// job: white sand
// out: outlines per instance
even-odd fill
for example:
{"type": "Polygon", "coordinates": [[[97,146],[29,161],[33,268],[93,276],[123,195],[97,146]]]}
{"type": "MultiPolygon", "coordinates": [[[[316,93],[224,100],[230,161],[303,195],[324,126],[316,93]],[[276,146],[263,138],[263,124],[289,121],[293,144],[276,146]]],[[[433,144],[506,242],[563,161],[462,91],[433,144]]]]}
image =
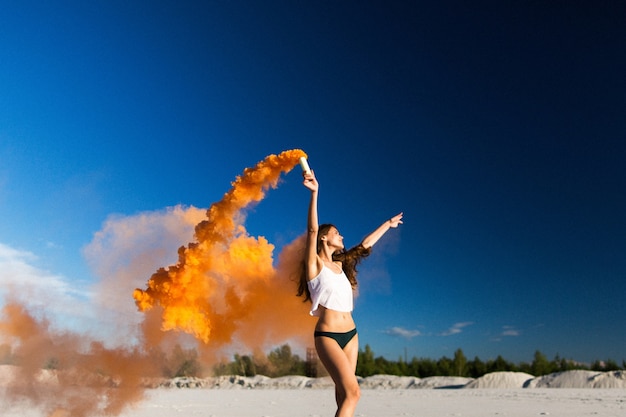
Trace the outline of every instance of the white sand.
{"type": "Polygon", "coordinates": [[[525,388],[529,382],[534,379],[534,376],[526,373],[518,372],[497,372],[493,373],[487,374],[468,383],[464,388],[495,388],[499,389],[508,388],[525,388]]]}
{"type": "MultiPolygon", "coordinates": [[[[364,417],[373,416],[387,417],[412,416],[434,417],[451,416],[481,417],[492,416],[573,416],[580,417],[590,415],[605,417],[626,415],[626,393],[622,390],[555,389],[465,390],[443,390],[395,389],[391,390],[364,390],[355,415],[364,417]]],[[[332,390],[221,390],[159,390],[150,393],[151,399],[139,405],[136,409],[123,414],[124,417],[161,417],[178,415],[210,417],[250,417],[254,416],[281,417],[303,417],[332,416],[335,410],[332,390]]]]}
{"type": "MultiPolygon", "coordinates": [[[[612,372],[571,371],[535,378],[529,374],[506,372],[489,374],[475,380],[468,378],[423,378],[384,376],[380,375],[360,380],[362,395],[355,415],[359,417],[381,416],[388,417],[412,416],[435,417],[455,416],[470,417],[504,416],[511,417],[542,416],[609,417],[626,416],[626,371],[612,372]]],[[[285,377],[273,379],[259,376],[253,378],[227,377],[198,379],[184,378],[167,381],[166,386],[145,390],[147,398],[122,412],[121,417],[160,417],[183,416],[214,417],[298,417],[333,416],[335,408],[332,382],[326,378],[285,377]]],[[[5,398],[0,395],[0,408],[2,417],[49,417],[31,406],[9,406],[5,398]]]]}
{"type": "MultiPolygon", "coordinates": [[[[472,390],[393,389],[389,390],[364,390],[355,415],[362,417],[378,416],[383,417],[417,416],[426,417],[460,416],[467,417],[506,416],[511,417],[545,416],[600,417],[622,417],[626,415],[626,393],[620,389],[478,389],[472,390]]],[[[260,390],[178,389],[159,388],[148,392],[148,398],[120,415],[124,417],[160,417],[183,416],[212,417],[314,417],[330,416],[334,415],[333,391],[326,389],[274,389],[260,390]]],[[[2,410],[2,417],[39,417],[43,415],[31,409],[2,410]]]]}

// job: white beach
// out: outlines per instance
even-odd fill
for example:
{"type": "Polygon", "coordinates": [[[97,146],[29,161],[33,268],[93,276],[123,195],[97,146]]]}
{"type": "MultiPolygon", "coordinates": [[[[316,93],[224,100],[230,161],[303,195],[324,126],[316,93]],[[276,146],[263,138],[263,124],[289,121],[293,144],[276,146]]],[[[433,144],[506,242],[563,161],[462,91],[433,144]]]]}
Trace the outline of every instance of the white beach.
{"type": "MultiPolygon", "coordinates": [[[[626,415],[626,394],[625,390],[607,389],[492,389],[468,390],[413,390],[409,389],[375,390],[364,390],[355,415],[363,417],[374,416],[386,417],[415,416],[433,417],[452,416],[484,417],[489,416],[587,416],[614,417],[626,415]]],[[[149,393],[149,399],[122,415],[126,417],[161,417],[179,415],[190,415],[202,417],[293,417],[297,416],[308,417],[332,416],[335,410],[332,390],[291,390],[287,389],[271,390],[187,390],[157,389],[149,393]]]]}
{"type": "MultiPolygon", "coordinates": [[[[363,390],[355,416],[367,417],[372,416],[389,417],[412,416],[434,417],[453,416],[475,417],[498,416],[520,417],[535,416],[572,416],[623,417],[626,413],[626,391],[618,389],[493,389],[467,390],[426,390],[394,389],[390,390],[363,390]]],[[[286,389],[266,390],[169,389],[160,388],[148,391],[145,400],[131,407],[120,415],[124,417],[169,417],[174,416],[223,417],[315,417],[330,416],[334,415],[333,391],[328,389],[315,390],[311,389],[303,390],[286,389]]],[[[2,412],[3,417],[39,417],[44,415],[32,409],[15,408],[2,412]]]]}
{"type": "MultiPolygon", "coordinates": [[[[411,377],[377,376],[361,379],[362,395],[355,416],[365,417],[374,416],[398,417],[403,416],[439,417],[446,416],[480,417],[491,416],[576,416],[621,417],[626,415],[626,371],[613,372],[570,371],[537,378],[527,374],[506,372],[489,374],[477,379],[436,377],[420,379],[411,377]]],[[[286,377],[273,379],[258,376],[253,378],[229,377],[198,379],[193,378],[172,380],[157,388],[146,389],[144,399],[129,406],[119,415],[123,417],[168,417],[181,415],[204,417],[313,417],[332,416],[335,410],[332,386],[327,378],[286,377]]],[[[3,417],[66,417],[66,412],[44,413],[32,404],[8,406],[3,396],[1,405],[3,417]]]]}

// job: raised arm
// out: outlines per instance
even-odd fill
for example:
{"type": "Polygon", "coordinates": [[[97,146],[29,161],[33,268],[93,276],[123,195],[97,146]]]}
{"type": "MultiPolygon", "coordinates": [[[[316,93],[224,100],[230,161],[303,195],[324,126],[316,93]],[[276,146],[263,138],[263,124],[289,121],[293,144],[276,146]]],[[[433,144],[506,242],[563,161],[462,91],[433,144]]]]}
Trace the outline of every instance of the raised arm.
{"type": "Polygon", "coordinates": [[[388,220],[382,224],[375,230],[371,233],[365,237],[361,243],[362,246],[367,249],[371,247],[391,228],[396,228],[400,224],[402,224],[403,213],[399,213],[388,220]]]}
{"type": "Polygon", "coordinates": [[[305,255],[305,260],[307,275],[307,279],[312,279],[318,275],[322,267],[322,263],[317,254],[317,242],[319,226],[318,218],[317,205],[319,186],[313,171],[303,173],[304,179],[303,185],[311,191],[310,203],[308,208],[307,231],[305,255]]]}

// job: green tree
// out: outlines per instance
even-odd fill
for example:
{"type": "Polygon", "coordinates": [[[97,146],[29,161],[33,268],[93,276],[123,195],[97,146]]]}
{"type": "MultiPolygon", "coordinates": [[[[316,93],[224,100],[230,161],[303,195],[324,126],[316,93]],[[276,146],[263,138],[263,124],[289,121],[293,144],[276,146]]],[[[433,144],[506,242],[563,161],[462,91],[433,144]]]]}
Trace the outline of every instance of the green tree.
{"type": "Polygon", "coordinates": [[[369,345],[367,344],[363,350],[360,349],[358,355],[357,367],[356,374],[362,377],[366,377],[374,375],[376,366],[374,358],[374,354],[369,345]]]}
{"type": "Polygon", "coordinates": [[[496,372],[512,371],[514,367],[509,363],[499,354],[496,359],[488,361],[486,365],[487,373],[496,372]]]}
{"type": "Polygon", "coordinates": [[[420,377],[420,378],[424,378],[438,375],[438,369],[437,362],[431,359],[424,359],[417,361],[417,369],[418,371],[416,375],[420,377]]]}
{"type": "Polygon", "coordinates": [[[532,374],[533,372],[531,365],[532,364],[530,364],[526,362],[522,362],[518,364],[517,368],[519,372],[523,372],[525,373],[532,374]]]}
{"type": "Polygon", "coordinates": [[[534,355],[533,361],[531,365],[531,374],[535,376],[539,376],[546,375],[552,373],[552,368],[546,356],[537,350],[534,355]]]}
{"type": "Polygon", "coordinates": [[[479,378],[487,373],[487,369],[485,363],[476,356],[473,360],[468,363],[468,375],[473,378],[479,378]]]}
{"type": "Polygon", "coordinates": [[[237,370],[236,374],[244,376],[253,376],[257,375],[255,363],[251,357],[247,355],[241,356],[235,353],[234,358],[234,362],[236,366],[235,369],[237,370]]]}
{"type": "Polygon", "coordinates": [[[374,359],[375,365],[374,370],[374,374],[398,375],[399,375],[400,369],[397,362],[390,361],[385,358],[381,356],[374,359]]]}
{"type": "Polygon", "coordinates": [[[419,361],[417,358],[413,357],[410,362],[407,363],[407,375],[410,375],[419,377],[421,376],[419,370],[419,361]]]}
{"type": "Polygon", "coordinates": [[[270,352],[267,358],[272,367],[272,372],[269,376],[273,377],[291,375],[299,375],[304,373],[305,365],[298,355],[293,355],[289,345],[286,344],[270,352]]]}
{"type": "Polygon", "coordinates": [[[620,369],[618,365],[614,360],[610,359],[609,358],[606,362],[597,360],[593,362],[591,366],[591,370],[596,371],[602,372],[611,371],[615,371],[620,369]]]}
{"type": "Polygon", "coordinates": [[[452,376],[454,372],[454,365],[452,360],[450,359],[445,356],[443,357],[437,361],[437,375],[442,376],[452,376]]]}
{"type": "Polygon", "coordinates": [[[409,367],[405,360],[401,357],[400,357],[397,363],[398,365],[398,375],[402,376],[406,376],[410,375],[409,371],[409,367]]]}
{"type": "Polygon", "coordinates": [[[463,352],[460,348],[455,351],[454,355],[453,364],[453,369],[454,375],[463,377],[467,376],[467,359],[463,352]]]}
{"type": "Polygon", "coordinates": [[[225,362],[223,361],[213,366],[213,372],[215,376],[232,375],[237,373],[234,366],[233,367],[234,362],[225,362]]]}
{"type": "Polygon", "coordinates": [[[573,362],[568,360],[564,358],[561,358],[559,354],[557,354],[551,364],[551,368],[552,372],[562,372],[571,370],[575,368],[576,366],[573,362]]]}
{"type": "Polygon", "coordinates": [[[606,371],[616,371],[620,369],[620,368],[617,363],[617,362],[611,359],[607,359],[604,369],[606,371]]]}

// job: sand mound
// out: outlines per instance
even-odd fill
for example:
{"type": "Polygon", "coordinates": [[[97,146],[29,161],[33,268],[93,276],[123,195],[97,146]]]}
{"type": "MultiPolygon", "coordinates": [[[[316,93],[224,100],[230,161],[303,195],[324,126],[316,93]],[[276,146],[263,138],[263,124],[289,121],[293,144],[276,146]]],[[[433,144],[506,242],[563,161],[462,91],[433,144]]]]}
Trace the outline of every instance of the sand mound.
{"type": "Polygon", "coordinates": [[[307,386],[307,388],[318,389],[330,389],[334,388],[334,383],[331,378],[332,377],[321,377],[319,378],[312,378],[308,381],[307,386]]]}
{"type": "Polygon", "coordinates": [[[534,376],[523,372],[493,372],[485,375],[467,384],[464,388],[495,388],[499,389],[512,388],[523,388],[526,383],[534,378],[534,376]]]}
{"type": "Polygon", "coordinates": [[[397,376],[387,375],[375,375],[360,380],[359,383],[360,387],[366,389],[402,389],[411,388],[418,383],[419,383],[420,379],[416,377],[397,376]]]}
{"type": "Polygon", "coordinates": [[[283,376],[285,377],[269,378],[261,381],[257,383],[256,387],[260,388],[283,389],[306,388],[311,380],[312,379],[304,376],[283,376]]]}
{"type": "Polygon", "coordinates": [[[600,373],[592,378],[592,388],[626,388],[626,371],[622,370],[623,371],[616,371],[600,373]]]}
{"type": "Polygon", "coordinates": [[[524,388],[626,388],[626,371],[603,372],[580,370],[569,371],[550,374],[533,379],[526,384],[524,388]]]}
{"type": "Polygon", "coordinates": [[[470,382],[474,380],[473,378],[459,377],[445,377],[438,376],[434,377],[429,377],[421,379],[418,383],[414,384],[411,388],[422,389],[451,389],[462,388],[470,382]]]}

